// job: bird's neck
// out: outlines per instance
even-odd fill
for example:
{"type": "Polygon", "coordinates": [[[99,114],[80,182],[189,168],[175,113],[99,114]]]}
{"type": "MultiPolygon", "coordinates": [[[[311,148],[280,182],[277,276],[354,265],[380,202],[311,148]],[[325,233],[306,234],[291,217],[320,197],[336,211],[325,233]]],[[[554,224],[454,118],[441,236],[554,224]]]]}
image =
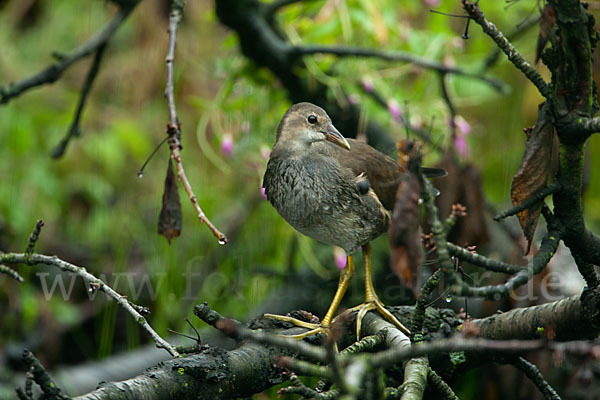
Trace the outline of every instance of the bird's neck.
{"type": "Polygon", "coordinates": [[[290,141],[282,142],[280,141],[276,143],[271,154],[276,154],[281,157],[290,157],[299,158],[311,155],[324,155],[326,156],[331,154],[334,144],[324,141],[313,141],[313,142],[297,140],[298,141],[290,141]]]}

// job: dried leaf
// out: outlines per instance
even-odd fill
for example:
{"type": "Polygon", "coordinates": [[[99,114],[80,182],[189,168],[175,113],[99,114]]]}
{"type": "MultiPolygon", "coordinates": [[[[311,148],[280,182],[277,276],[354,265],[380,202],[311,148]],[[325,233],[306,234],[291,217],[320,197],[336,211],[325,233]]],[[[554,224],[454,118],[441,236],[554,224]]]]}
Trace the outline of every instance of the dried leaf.
{"type": "Polygon", "coordinates": [[[407,288],[413,289],[418,288],[417,281],[420,275],[420,271],[424,258],[421,240],[421,232],[419,220],[419,200],[421,192],[420,178],[414,173],[415,169],[410,166],[420,163],[420,155],[409,158],[409,169],[403,176],[396,194],[396,200],[390,226],[391,267],[397,276],[403,281],[407,288]]]}
{"type": "MultiPolygon", "coordinates": [[[[535,125],[528,135],[525,150],[520,167],[513,179],[511,187],[511,199],[514,206],[518,205],[535,194],[547,184],[552,168],[554,133],[554,129],[553,125],[545,111],[543,103],[539,108],[538,113],[538,119],[535,125]]],[[[528,254],[531,244],[543,203],[543,201],[518,214],[519,221],[528,243],[527,252],[528,254]]]]}
{"type": "Polygon", "coordinates": [[[556,22],[556,14],[554,9],[550,4],[546,4],[541,14],[540,25],[540,29],[537,43],[536,52],[535,63],[537,63],[549,39],[551,31],[556,22]]]}
{"type": "Polygon", "coordinates": [[[182,214],[176,179],[173,168],[171,158],[169,158],[167,172],[164,184],[164,190],[162,200],[162,206],[159,217],[158,224],[158,233],[166,237],[170,245],[171,239],[180,235],[182,223],[182,214]]]}

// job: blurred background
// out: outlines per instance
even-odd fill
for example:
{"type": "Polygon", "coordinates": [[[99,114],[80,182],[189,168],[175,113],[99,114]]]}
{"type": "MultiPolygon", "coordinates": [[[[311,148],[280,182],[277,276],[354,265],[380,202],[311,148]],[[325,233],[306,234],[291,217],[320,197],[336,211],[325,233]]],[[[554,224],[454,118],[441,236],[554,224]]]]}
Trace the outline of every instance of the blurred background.
{"type": "MultiPolygon", "coordinates": [[[[322,316],[332,296],[338,274],[335,264],[336,250],[297,234],[262,197],[261,182],[278,121],[291,104],[286,91],[269,71],[248,61],[239,51],[237,36],[219,23],[212,1],[188,1],[179,31],[175,62],[175,91],[178,114],[182,124],[183,164],[201,207],[215,225],[229,236],[229,244],[222,246],[198,220],[184,192],[180,190],[183,213],[182,235],[170,243],[156,232],[169,148],[163,145],[138,179],[139,167],[165,135],[168,118],[164,96],[168,14],[167,0],[144,0],[134,11],[109,44],[82,118],[82,135],[71,142],[62,158],[54,159],[49,155],[68,130],[92,58],[74,64],[55,84],[36,88],[0,106],[0,251],[22,252],[37,218],[46,222],[35,251],[50,254],[86,268],[138,304],[151,308],[150,323],[159,334],[168,336],[167,328],[188,333],[187,316],[201,329],[203,324],[192,318],[193,305],[206,301],[222,314],[246,321],[264,311],[283,313],[303,307],[322,316]]],[[[448,108],[442,96],[437,74],[410,64],[372,59],[307,56],[305,79],[329,86],[333,97],[341,90],[362,109],[362,121],[376,121],[396,141],[406,138],[404,119],[428,132],[437,146],[454,146],[461,165],[478,170],[485,199],[477,202],[486,219],[477,243],[498,258],[515,260],[514,248],[523,249],[516,220],[508,221],[504,228],[489,220],[489,207],[500,210],[510,206],[510,184],[522,157],[525,141],[524,128],[534,124],[542,97],[504,57],[485,67],[496,47],[475,23],[464,40],[465,20],[432,13],[431,9],[462,15],[459,1],[414,0],[394,1],[329,0],[300,2],[281,9],[276,18],[290,43],[345,45],[406,52],[502,80],[505,88],[498,90],[476,78],[450,75],[445,79],[457,113],[455,138],[451,137],[448,108]]],[[[99,380],[126,379],[167,356],[166,352],[143,350],[155,347],[136,322],[103,295],[90,294],[82,280],[45,266],[18,267],[26,282],[20,284],[0,274],[0,398],[11,398],[15,381],[24,370],[19,359],[24,346],[33,351],[49,370],[70,374],[71,395],[93,389],[99,380]],[[118,357],[138,359],[137,367],[85,383],[76,382],[74,370],[118,357]],[[144,359],[136,349],[157,358],[144,359]]],[[[86,41],[114,15],[117,7],[105,1],[70,1],[0,0],[0,86],[34,74],[50,63],[52,51],[67,52],[86,41]]],[[[513,43],[529,62],[534,62],[538,33],[539,2],[531,0],[503,2],[486,0],[479,2],[487,17],[506,33],[521,31],[513,43]]],[[[375,242],[377,280],[388,305],[411,304],[413,295],[389,269],[387,236],[375,242]]],[[[600,141],[592,136],[588,150],[588,182],[585,198],[586,223],[593,230],[600,228],[600,185],[595,185],[600,141]]],[[[473,379],[490,373],[475,370],[455,387],[459,395],[473,399],[489,390],[490,381],[473,379]]],[[[577,293],[582,286],[576,273],[552,290],[557,295],[577,293]]],[[[476,303],[468,310],[477,317],[515,304],[476,303]]],[[[358,304],[362,292],[359,271],[344,305],[358,304]]],[[[425,145],[425,164],[436,165],[445,154],[425,145]]],[[[459,309],[465,302],[450,298],[439,305],[459,309]]],[[[600,2],[589,2],[590,11],[599,16],[600,2]]],[[[549,73],[540,62],[537,69],[548,79],[549,73]]],[[[394,155],[395,148],[380,149],[394,155]]],[[[256,398],[271,398],[272,392],[256,398]]]]}

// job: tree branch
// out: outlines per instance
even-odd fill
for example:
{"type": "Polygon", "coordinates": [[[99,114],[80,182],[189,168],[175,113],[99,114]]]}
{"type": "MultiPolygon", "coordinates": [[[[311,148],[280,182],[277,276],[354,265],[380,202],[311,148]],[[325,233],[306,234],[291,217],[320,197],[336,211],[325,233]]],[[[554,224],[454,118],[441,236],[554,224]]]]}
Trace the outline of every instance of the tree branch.
{"type": "Polygon", "coordinates": [[[468,0],[462,0],[463,7],[470,17],[481,26],[483,31],[492,38],[499,48],[507,55],[509,60],[533,83],[541,94],[547,98],[551,95],[551,91],[548,85],[537,71],[527,62],[514,47],[498,29],[495,25],[487,20],[478,5],[468,0]]]}
{"type": "Polygon", "coordinates": [[[404,370],[404,381],[402,385],[403,392],[401,400],[422,400],[424,392],[427,386],[427,379],[429,368],[429,363],[427,357],[411,358],[406,364],[404,370]]]}
{"type": "Polygon", "coordinates": [[[173,357],[178,357],[179,355],[175,348],[156,333],[146,320],[126,298],[118,293],[105,283],[87,271],[84,267],[80,267],[62,260],[56,256],[51,256],[34,253],[2,253],[0,256],[0,263],[15,265],[16,264],[24,264],[28,265],[43,264],[54,266],[65,272],[71,272],[83,278],[88,284],[92,290],[99,290],[105,293],[109,297],[113,299],[131,315],[135,318],[139,325],[147,331],[155,342],[158,348],[162,348],[169,352],[173,357]]]}
{"type": "Polygon", "coordinates": [[[9,84],[0,88],[0,104],[6,103],[13,98],[32,88],[57,81],[65,70],[69,68],[73,63],[98,51],[98,49],[106,44],[140,1],[131,1],[121,7],[113,18],[94,36],[89,40],[68,54],[61,54],[59,61],[52,64],[38,73],[30,77],[9,84]]]}
{"type": "Polygon", "coordinates": [[[557,392],[556,392],[544,378],[543,376],[535,365],[529,362],[522,357],[518,357],[514,363],[512,363],[515,367],[522,371],[536,386],[540,391],[546,400],[559,400],[561,399],[557,392]]]}
{"type": "Polygon", "coordinates": [[[175,0],[171,2],[171,9],[169,15],[169,29],[168,27],[169,38],[168,49],[166,59],[166,68],[167,74],[165,92],[167,103],[169,118],[169,122],[167,126],[168,139],[171,153],[171,157],[175,162],[177,169],[177,175],[179,180],[182,184],[195,210],[200,221],[205,223],[209,229],[218,240],[221,245],[227,243],[227,237],[215,227],[202,210],[199,204],[184,170],[181,155],[181,137],[180,122],[177,116],[174,97],[173,70],[173,66],[178,26],[182,18],[183,6],[183,0],[175,0]]]}
{"type": "Polygon", "coordinates": [[[495,216],[494,215],[494,220],[498,221],[509,216],[515,215],[522,211],[523,211],[542,201],[546,197],[554,193],[555,193],[561,189],[561,184],[558,182],[553,182],[553,183],[545,187],[526,200],[519,204],[495,216]]]}
{"type": "Polygon", "coordinates": [[[463,281],[458,282],[457,294],[464,296],[475,297],[483,297],[489,299],[498,300],[509,295],[512,291],[528,282],[534,276],[541,272],[546,266],[556,251],[562,235],[560,231],[550,230],[543,239],[539,251],[528,263],[526,267],[509,279],[503,284],[478,287],[471,287],[463,281]]]}
{"type": "Polygon", "coordinates": [[[386,52],[372,49],[345,47],[338,46],[334,47],[329,46],[308,45],[304,46],[294,46],[289,49],[289,54],[292,59],[302,56],[308,55],[323,54],[334,55],[340,57],[352,57],[375,58],[387,61],[408,62],[423,68],[433,70],[442,73],[460,75],[480,80],[498,90],[503,91],[505,85],[500,81],[486,76],[480,73],[467,71],[459,68],[447,66],[443,64],[416,56],[410,53],[402,52],[386,52]]]}
{"type": "Polygon", "coordinates": [[[523,271],[525,267],[511,264],[489,258],[473,252],[447,241],[448,252],[453,256],[472,264],[494,272],[498,272],[512,275],[523,271]]]}
{"type": "Polygon", "coordinates": [[[108,40],[99,46],[95,53],[95,55],[83,86],[81,90],[80,97],[72,123],[66,135],[50,154],[54,158],[60,158],[64,153],[68,144],[73,137],[81,135],[80,126],[80,121],[85,105],[89,93],[97,75],[104,52],[108,44],[108,40]]]}

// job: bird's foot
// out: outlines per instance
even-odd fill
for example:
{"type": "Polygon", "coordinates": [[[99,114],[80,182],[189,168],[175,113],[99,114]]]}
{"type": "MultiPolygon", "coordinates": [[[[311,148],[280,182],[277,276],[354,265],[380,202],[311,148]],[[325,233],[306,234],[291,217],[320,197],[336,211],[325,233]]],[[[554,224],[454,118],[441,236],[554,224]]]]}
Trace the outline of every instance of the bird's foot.
{"type": "Polygon", "coordinates": [[[281,321],[290,323],[296,326],[304,328],[309,329],[308,331],[298,334],[292,335],[281,335],[290,338],[300,340],[313,335],[321,333],[326,335],[329,334],[330,326],[321,324],[307,322],[290,316],[286,316],[266,313],[263,316],[266,318],[273,319],[281,321]]]}
{"type": "MultiPolygon", "coordinates": [[[[368,311],[376,310],[386,319],[397,327],[401,331],[408,336],[411,332],[389,311],[386,309],[384,304],[376,297],[373,299],[368,299],[363,303],[359,305],[346,310],[345,313],[353,312],[358,311],[356,319],[356,336],[357,340],[360,339],[360,334],[362,326],[362,321],[368,311]]],[[[333,322],[335,324],[335,318],[333,322]]]]}

